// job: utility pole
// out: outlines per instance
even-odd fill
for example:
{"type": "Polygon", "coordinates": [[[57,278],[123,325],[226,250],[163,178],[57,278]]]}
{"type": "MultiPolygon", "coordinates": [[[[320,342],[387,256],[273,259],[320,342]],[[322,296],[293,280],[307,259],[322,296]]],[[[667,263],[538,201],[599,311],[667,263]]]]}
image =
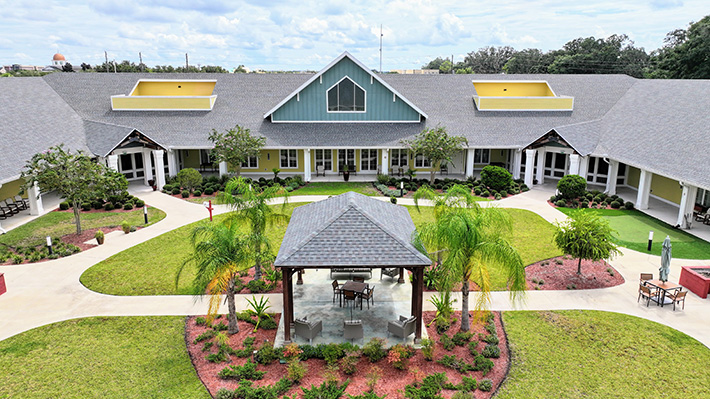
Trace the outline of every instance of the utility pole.
{"type": "Polygon", "coordinates": [[[185,68],[185,72],[188,72],[189,65],[188,58],[188,53],[186,53],[185,56],[186,61],[185,68]]]}
{"type": "Polygon", "coordinates": [[[454,57],[452,53],[451,60],[451,74],[454,74],[454,57]]]}
{"type": "Polygon", "coordinates": [[[381,23],[380,41],[380,50],[379,48],[380,56],[380,67],[379,69],[381,74],[382,72],[382,44],[383,36],[382,29],[382,25],[381,23]]]}
{"type": "Polygon", "coordinates": [[[107,51],[105,51],[105,61],[106,71],[108,74],[109,70],[109,66],[107,54],[107,51]]]}
{"type": "Polygon", "coordinates": [[[144,71],[143,68],[142,54],[143,53],[139,52],[139,57],[140,63],[139,65],[142,73],[144,71]]]}

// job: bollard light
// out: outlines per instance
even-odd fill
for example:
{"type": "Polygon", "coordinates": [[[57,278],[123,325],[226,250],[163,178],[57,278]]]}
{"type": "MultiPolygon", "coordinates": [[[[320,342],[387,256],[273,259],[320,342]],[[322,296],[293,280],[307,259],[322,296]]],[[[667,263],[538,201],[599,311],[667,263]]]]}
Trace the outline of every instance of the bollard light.
{"type": "Polygon", "coordinates": [[[50,236],[47,236],[46,238],[47,246],[49,253],[49,255],[52,255],[53,253],[52,244],[52,240],[50,236]]]}
{"type": "Polygon", "coordinates": [[[654,232],[652,231],[649,232],[648,242],[648,246],[647,250],[650,251],[651,251],[652,244],[654,232]]]}
{"type": "Polygon", "coordinates": [[[403,182],[404,181],[400,182],[400,197],[403,197],[403,182]]]}
{"type": "Polygon", "coordinates": [[[144,215],[144,219],[146,226],[148,223],[148,216],[147,205],[144,205],[143,210],[144,215]]]}

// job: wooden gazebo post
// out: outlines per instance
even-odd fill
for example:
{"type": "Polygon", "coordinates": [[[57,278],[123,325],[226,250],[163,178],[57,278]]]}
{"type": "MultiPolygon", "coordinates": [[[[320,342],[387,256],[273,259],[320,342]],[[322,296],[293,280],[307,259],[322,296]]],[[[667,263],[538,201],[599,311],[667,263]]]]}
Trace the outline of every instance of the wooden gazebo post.
{"type": "Polygon", "coordinates": [[[411,309],[412,315],[416,317],[415,328],[415,335],[414,342],[418,344],[421,342],[422,333],[423,315],[423,267],[416,267],[411,269],[413,273],[412,290],[412,302],[411,309]]]}
{"type": "Polygon", "coordinates": [[[291,324],[293,321],[293,287],[292,280],[293,270],[285,266],[282,270],[283,292],[283,308],[284,310],[282,316],[284,319],[284,344],[291,344],[291,324]]]}

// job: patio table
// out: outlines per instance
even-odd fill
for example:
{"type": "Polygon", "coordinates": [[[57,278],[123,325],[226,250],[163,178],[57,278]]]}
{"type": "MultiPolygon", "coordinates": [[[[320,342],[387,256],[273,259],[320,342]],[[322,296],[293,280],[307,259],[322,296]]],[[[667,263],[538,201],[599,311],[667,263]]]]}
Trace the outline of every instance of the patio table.
{"type": "Polygon", "coordinates": [[[683,287],[675,283],[669,282],[663,282],[657,278],[653,280],[647,280],[646,283],[655,287],[659,288],[662,292],[660,299],[656,301],[662,308],[665,302],[665,297],[666,293],[670,291],[674,291],[682,288],[683,287]]]}
{"type": "Polygon", "coordinates": [[[352,281],[346,281],[341,287],[341,291],[349,291],[354,292],[357,296],[361,296],[367,287],[368,285],[365,283],[358,282],[352,281]]]}

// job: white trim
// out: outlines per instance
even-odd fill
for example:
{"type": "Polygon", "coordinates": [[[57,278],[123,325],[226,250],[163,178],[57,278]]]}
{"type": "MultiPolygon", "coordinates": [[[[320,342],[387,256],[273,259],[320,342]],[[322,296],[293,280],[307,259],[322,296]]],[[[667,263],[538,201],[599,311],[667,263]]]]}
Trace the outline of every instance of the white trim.
{"type": "MultiPolygon", "coordinates": [[[[316,123],[339,123],[343,124],[345,123],[349,124],[354,123],[368,123],[372,124],[377,123],[421,123],[421,115],[419,120],[403,120],[399,121],[381,120],[365,120],[351,121],[347,120],[333,121],[305,120],[275,120],[271,119],[271,123],[307,123],[311,124],[316,123]]],[[[347,111],[329,111],[332,113],[348,113],[347,111]]],[[[363,113],[363,111],[351,111],[350,113],[363,113]]]]}
{"type": "Polygon", "coordinates": [[[263,118],[267,118],[292,98],[318,78],[321,78],[321,84],[322,82],[322,75],[341,60],[346,57],[348,58],[375,79],[392,92],[396,93],[402,100],[420,114],[420,118],[422,116],[428,119],[428,115],[408,100],[392,87],[379,77],[363,64],[352,56],[349,52],[345,51],[315,75],[303,84],[269,111],[264,114],[263,118]]]}
{"type": "MultiPolygon", "coordinates": [[[[299,158],[298,153],[299,149],[297,148],[282,148],[280,149],[279,150],[278,157],[279,157],[278,161],[279,165],[279,169],[291,169],[289,170],[297,169],[299,168],[299,164],[298,159],[299,158]],[[295,162],[296,160],[296,165],[295,167],[287,166],[285,167],[281,165],[281,156],[280,152],[283,151],[287,151],[287,158],[287,162],[290,161],[290,156],[288,155],[288,151],[291,151],[289,150],[294,150],[296,151],[295,162]]],[[[304,148],[300,150],[305,150],[305,148],[304,148]]]]}
{"type": "MultiPolygon", "coordinates": [[[[338,81],[326,90],[326,113],[345,114],[361,114],[367,112],[367,91],[354,80],[347,75],[345,75],[338,81]],[[363,101],[364,111],[330,111],[329,97],[328,93],[346,79],[350,80],[355,86],[356,86],[363,90],[364,94],[363,101]]],[[[340,99],[340,94],[338,88],[338,102],[340,99]]],[[[355,97],[355,92],[353,94],[355,97]]]]}

